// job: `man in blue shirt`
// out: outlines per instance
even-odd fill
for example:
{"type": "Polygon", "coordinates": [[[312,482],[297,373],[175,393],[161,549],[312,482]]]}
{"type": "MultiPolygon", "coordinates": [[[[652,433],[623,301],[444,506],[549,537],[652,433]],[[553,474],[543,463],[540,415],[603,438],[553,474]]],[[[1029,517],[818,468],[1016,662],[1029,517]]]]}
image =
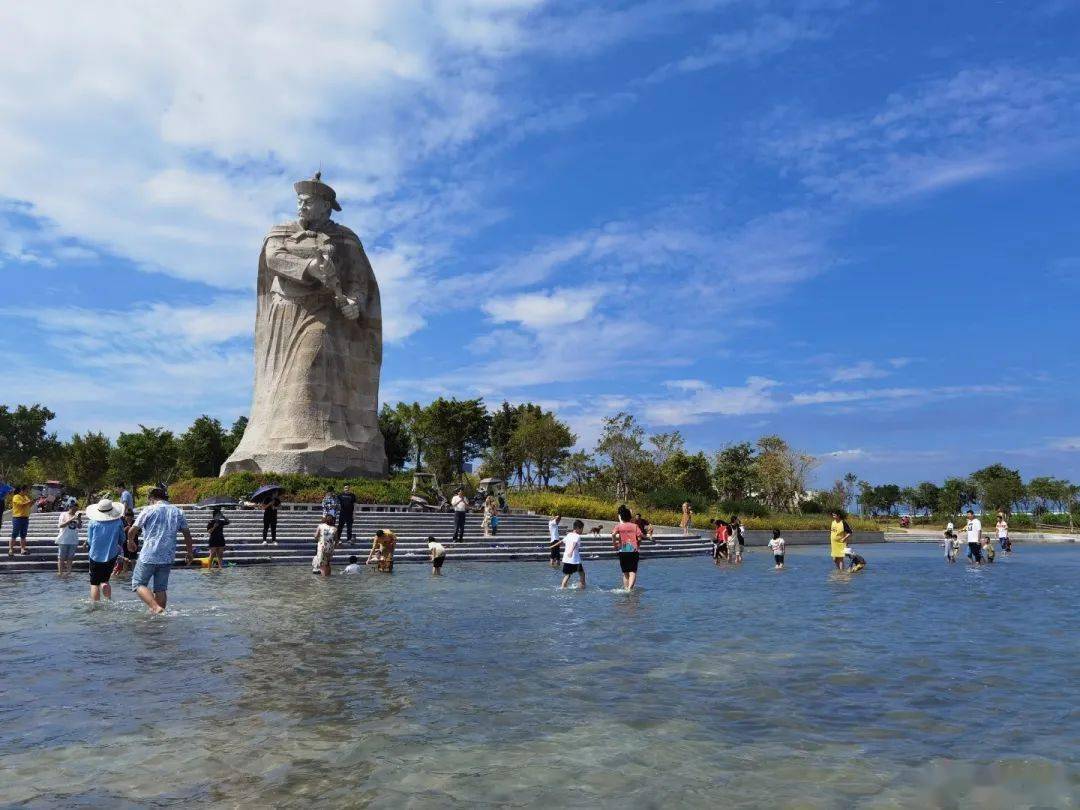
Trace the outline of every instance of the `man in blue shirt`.
{"type": "Polygon", "coordinates": [[[87,536],[89,547],[90,599],[94,602],[98,602],[103,594],[106,599],[111,599],[111,586],[109,582],[124,536],[122,520],[123,510],[121,505],[106,498],[87,508],[85,513],[89,521],[87,536]]]}
{"type": "Polygon", "coordinates": [[[177,533],[182,533],[185,539],[188,565],[193,560],[193,542],[185,516],[179,508],[169,503],[167,491],[164,485],[159,484],[149,491],[150,504],[140,512],[133,526],[129,529],[127,539],[129,550],[135,550],[137,541],[141,538],[142,542],[137,562],[132,575],[132,589],[154,614],[163,613],[167,602],[167,586],[176,551],[177,533]],[[153,579],[153,588],[147,587],[153,579]]]}

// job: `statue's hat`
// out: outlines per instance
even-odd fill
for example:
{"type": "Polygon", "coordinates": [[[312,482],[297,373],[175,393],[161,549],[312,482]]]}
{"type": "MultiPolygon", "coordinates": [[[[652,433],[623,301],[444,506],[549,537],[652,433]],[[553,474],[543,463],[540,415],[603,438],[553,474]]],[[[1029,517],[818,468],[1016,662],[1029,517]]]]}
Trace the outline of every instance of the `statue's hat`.
{"type": "Polygon", "coordinates": [[[309,180],[302,180],[294,183],[294,191],[298,194],[305,194],[319,197],[329,202],[333,210],[338,211],[342,211],[341,207],[336,198],[336,193],[333,188],[321,181],[321,172],[316,172],[313,178],[309,180]]]}

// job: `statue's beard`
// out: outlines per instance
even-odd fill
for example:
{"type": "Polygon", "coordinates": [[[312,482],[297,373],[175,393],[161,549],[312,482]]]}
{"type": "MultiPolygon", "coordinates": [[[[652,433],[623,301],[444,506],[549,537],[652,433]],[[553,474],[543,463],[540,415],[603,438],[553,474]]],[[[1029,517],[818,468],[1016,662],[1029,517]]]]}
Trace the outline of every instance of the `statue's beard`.
{"type": "Polygon", "coordinates": [[[318,217],[299,215],[299,222],[303,228],[307,229],[316,226],[324,224],[329,218],[328,214],[321,217],[318,217]]]}

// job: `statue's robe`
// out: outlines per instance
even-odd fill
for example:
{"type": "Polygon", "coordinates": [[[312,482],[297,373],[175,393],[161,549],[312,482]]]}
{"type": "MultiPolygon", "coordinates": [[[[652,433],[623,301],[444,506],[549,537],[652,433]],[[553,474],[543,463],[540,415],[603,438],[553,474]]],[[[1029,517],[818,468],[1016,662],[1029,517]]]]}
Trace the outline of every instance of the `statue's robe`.
{"type": "Polygon", "coordinates": [[[305,230],[297,221],[274,227],[265,239],[259,262],[255,340],[255,383],[249,422],[240,444],[222,467],[222,474],[240,471],[381,476],[387,473],[385,450],[377,419],[378,393],[382,354],[382,327],[379,288],[359,238],[349,229],[331,221],[318,230],[305,230]],[[342,292],[359,304],[359,318],[347,319],[337,304],[332,291],[311,273],[320,246],[333,245],[333,260],[342,292]]]}

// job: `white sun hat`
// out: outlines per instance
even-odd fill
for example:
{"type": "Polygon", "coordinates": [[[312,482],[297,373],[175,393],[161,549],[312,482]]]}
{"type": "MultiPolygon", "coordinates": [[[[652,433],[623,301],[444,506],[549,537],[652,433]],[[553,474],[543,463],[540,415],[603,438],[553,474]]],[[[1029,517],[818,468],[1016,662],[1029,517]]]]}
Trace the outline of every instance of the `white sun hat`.
{"type": "Polygon", "coordinates": [[[86,510],[86,514],[89,519],[102,522],[116,520],[120,519],[123,514],[123,508],[119,505],[107,498],[103,498],[96,504],[89,506],[86,510]]]}

